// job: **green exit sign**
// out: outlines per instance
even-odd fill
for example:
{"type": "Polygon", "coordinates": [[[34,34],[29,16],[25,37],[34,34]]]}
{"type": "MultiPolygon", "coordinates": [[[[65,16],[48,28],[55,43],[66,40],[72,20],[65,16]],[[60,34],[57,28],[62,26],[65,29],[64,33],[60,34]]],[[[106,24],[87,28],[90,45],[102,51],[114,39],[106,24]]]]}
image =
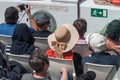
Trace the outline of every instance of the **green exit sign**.
{"type": "Polygon", "coordinates": [[[107,18],[108,16],[108,10],[106,9],[101,9],[95,8],[91,8],[91,15],[92,17],[96,17],[107,18]]]}

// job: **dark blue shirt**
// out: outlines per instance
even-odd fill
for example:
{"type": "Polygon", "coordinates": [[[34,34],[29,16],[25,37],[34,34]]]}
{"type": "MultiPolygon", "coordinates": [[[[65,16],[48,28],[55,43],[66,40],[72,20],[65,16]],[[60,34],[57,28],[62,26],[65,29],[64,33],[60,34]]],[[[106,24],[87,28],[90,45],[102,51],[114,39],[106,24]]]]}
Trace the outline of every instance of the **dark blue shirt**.
{"type": "Polygon", "coordinates": [[[51,32],[47,30],[45,31],[40,31],[33,33],[33,36],[36,37],[47,37],[53,32],[51,32]]]}
{"type": "Polygon", "coordinates": [[[101,53],[95,53],[90,56],[87,57],[83,57],[82,60],[82,65],[83,67],[85,63],[88,62],[97,64],[110,65],[116,65],[119,58],[119,56],[115,55],[111,55],[108,53],[103,52],[101,53]]]}
{"type": "Polygon", "coordinates": [[[17,25],[14,30],[12,37],[12,44],[10,49],[10,53],[15,54],[29,54],[33,52],[33,49],[34,51],[36,47],[34,45],[35,40],[31,32],[29,26],[28,28],[27,24],[23,23],[21,23],[17,25]]]}

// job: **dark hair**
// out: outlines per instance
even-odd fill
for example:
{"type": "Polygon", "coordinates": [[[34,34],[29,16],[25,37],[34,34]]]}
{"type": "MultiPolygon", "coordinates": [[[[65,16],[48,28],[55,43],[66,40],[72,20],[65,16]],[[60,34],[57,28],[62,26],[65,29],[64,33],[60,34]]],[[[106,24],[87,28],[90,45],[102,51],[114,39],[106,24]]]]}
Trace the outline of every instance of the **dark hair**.
{"type": "Polygon", "coordinates": [[[83,37],[85,33],[87,30],[87,23],[85,19],[81,18],[76,20],[75,20],[73,24],[73,27],[74,25],[77,30],[79,34],[79,35],[83,37]]]}
{"type": "Polygon", "coordinates": [[[109,34],[105,34],[105,37],[109,38],[110,40],[119,41],[120,41],[120,33],[118,34],[117,34],[114,36],[109,34]]]}
{"type": "Polygon", "coordinates": [[[85,73],[79,76],[78,76],[77,80],[94,80],[96,77],[96,73],[93,71],[89,71],[85,73]]]}
{"type": "Polygon", "coordinates": [[[16,8],[12,6],[8,7],[5,11],[5,16],[4,14],[6,23],[11,23],[12,24],[16,23],[19,17],[18,16],[18,12],[16,8]]]}
{"type": "Polygon", "coordinates": [[[29,59],[29,63],[32,69],[35,70],[36,73],[43,71],[45,64],[45,63],[49,64],[49,61],[47,56],[43,53],[41,53],[43,52],[39,50],[41,49],[36,49],[38,50],[32,51],[34,52],[31,54],[29,59]]]}
{"type": "Polygon", "coordinates": [[[108,24],[107,29],[105,33],[105,37],[106,37],[112,40],[116,41],[120,41],[120,21],[116,19],[112,21],[108,24]]]}
{"type": "Polygon", "coordinates": [[[36,22],[39,28],[41,28],[46,24],[50,24],[50,21],[48,21],[44,23],[38,23],[36,22]]]}

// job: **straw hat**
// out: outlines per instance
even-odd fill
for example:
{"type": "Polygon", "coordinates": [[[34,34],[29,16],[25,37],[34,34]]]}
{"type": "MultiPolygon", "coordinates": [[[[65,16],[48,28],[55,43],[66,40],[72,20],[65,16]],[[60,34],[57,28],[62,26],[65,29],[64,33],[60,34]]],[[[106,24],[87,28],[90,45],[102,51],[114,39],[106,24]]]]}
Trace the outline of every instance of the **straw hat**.
{"type": "Polygon", "coordinates": [[[55,30],[55,32],[54,33],[48,36],[48,43],[50,48],[54,51],[55,51],[54,46],[54,45],[58,43],[58,44],[63,46],[63,52],[66,52],[70,50],[74,47],[76,43],[79,38],[79,35],[76,29],[73,25],[68,24],[64,24],[60,26],[55,30]]]}

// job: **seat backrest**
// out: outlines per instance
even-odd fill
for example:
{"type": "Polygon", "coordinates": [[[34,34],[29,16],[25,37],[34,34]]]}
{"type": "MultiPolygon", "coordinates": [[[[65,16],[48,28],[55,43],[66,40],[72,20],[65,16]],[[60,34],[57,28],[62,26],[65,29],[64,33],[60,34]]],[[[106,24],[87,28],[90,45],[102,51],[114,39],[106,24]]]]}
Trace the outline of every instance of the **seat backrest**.
{"type": "Polygon", "coordinates": [[[120,66],[119,68],[115,74],[115,75],[112,80],[120,80],[120,66]]]}
{"type": "Polygon", "coordinates": [[[29,65],[29,58],[30,56],[25,54],[21,55],[19,55],[7,53],[8,54],[6,54],[9,61],[12,60],[17,62],[21,64],[27,71],[31,73],[32,71],[31,67],[29,65]]]}
{"type": "Polygon", "coordinates": [[[41,48],[43,52],[46,52],[47,49],[48,51],[49,47],[47,40],[47,37],[35,37],[35,41],[34,45],[40,48],[40,50],[41,48]]]}
{"type": "Polygon", "coordinates": [[[49,70],[52,80],[58,80],[58,75],[60,75],[60,71],[61,67],[66,67],[70,73],[73,73],[74,71],[73,61],[72,60],[68,60],[57,58],[49,58],[50,64],[49,70]]]}
{"type": "Polygon", "coordinates": [[[11,36],[4,35],[0,34],[0,41],[5,45],[12,44],[12,40],[11,36]]]}
{"type": "MultiPolygon", "coordinates": [[[[74,70],[73,64],[72,60],[67,60],[56,58],[49,58],[50,63],[49,72],[52,79],[53,80],[58,80],[58,75],[60,75],[60,70],[62,66],[65,66],[67,68],[70,73],[72,73],[74,70]]],[[[12,60],[16,61],[22,65],[27,71],[31,73],[32,71],[31,67],[29,65],[29,61],[28,63],[29,59],[29,55],[19,55],[7,53],[8,60],[12,60]]]]}
{"type": "Polygon", "coordinates": [[[112,78],[114,75],[116,71],[116,67],[112,65],[102,65],[100,64],[88,63],[89,62],[85,63],[84,68],[84,73],[88,71],[94,71],[96,73],[96,77],[95,80],[112,80],[112,78]]]}
{"type": "Polygon", "coordinates": [[[89,49],[88,44],[76,44],[72,50],[74,51],[72,52],[77,52],[78,53],[83,57],[90,55],[91,53],[89,49]]]}

